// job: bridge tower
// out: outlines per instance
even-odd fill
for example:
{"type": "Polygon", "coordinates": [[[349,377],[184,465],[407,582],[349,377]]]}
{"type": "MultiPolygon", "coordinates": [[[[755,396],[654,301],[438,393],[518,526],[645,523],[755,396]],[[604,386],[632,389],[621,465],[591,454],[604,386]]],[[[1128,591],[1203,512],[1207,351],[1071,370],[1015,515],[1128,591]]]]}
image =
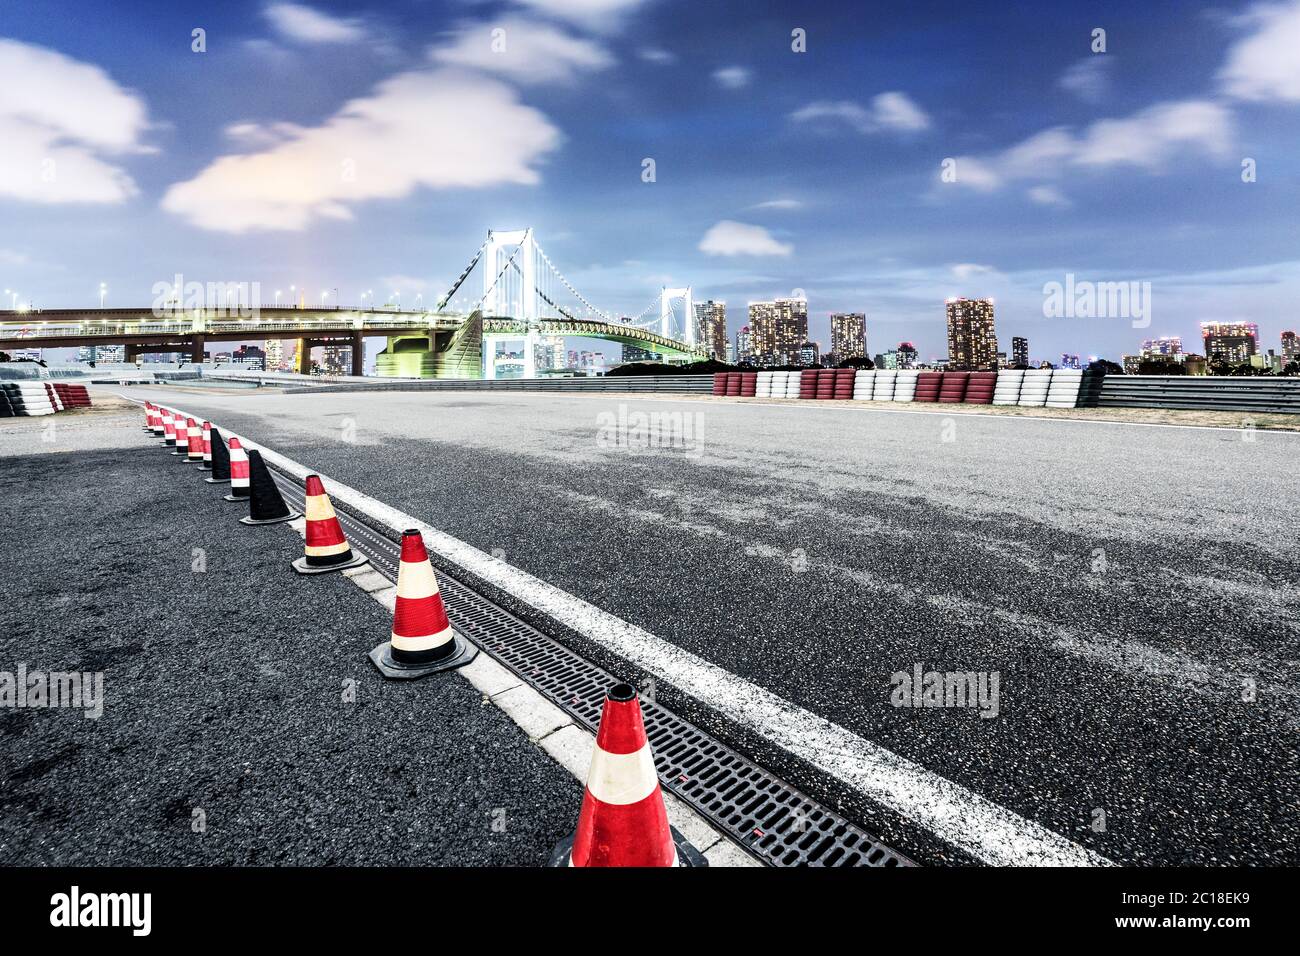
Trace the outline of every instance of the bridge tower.
{"type": "MultiPolygon", "coordinates": [[[[529,229],[506,231],[490,230],[483,255],[483,315],[489,317],[510,317],[526,323],[528,330],[524,337],[524,378],[537,378],[536,353],[540,341],[539,322],[542,312],[538,289],[539,257],[533,230],[529,229]],[[514,268],[506,268],[513,260],[514,268]]],[[[495,341],[484,337],[483,344],[484,378],[495,379],[495,341]]]]}
{"type": "Polygon", "coordinates": [[[669,338],[674,337],[671,326],[674,301],[681,300],[683,309],[683,339],[687,345],[694,346],[696,342],[696,321],[694,313],[692,287],[670,288],[665,287],[661,289],[660,308],[660,334],[669,338]]]}

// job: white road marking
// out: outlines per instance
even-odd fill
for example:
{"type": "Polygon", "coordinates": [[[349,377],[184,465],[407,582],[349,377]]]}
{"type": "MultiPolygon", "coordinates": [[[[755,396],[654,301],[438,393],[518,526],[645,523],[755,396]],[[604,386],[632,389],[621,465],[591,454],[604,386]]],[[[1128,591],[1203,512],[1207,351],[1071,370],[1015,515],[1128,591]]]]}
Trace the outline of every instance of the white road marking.
{"type": "MultiPolygon", "coordinates": [[[[397,533],[413,527],[422,531],[427,546],[449,561],[604,647],[847,785],[870,800],[902,815],[946,842],[991,865],[1082,866],[1114,865],[1110,860],[931,771],[648,632],[493,557],[448,534],[323,474],[327,493],[397,533]]],[[[243,437],[227,432],[250,448],[258,448],[267,462],[303,481],[313,470],[243,437]]]]}

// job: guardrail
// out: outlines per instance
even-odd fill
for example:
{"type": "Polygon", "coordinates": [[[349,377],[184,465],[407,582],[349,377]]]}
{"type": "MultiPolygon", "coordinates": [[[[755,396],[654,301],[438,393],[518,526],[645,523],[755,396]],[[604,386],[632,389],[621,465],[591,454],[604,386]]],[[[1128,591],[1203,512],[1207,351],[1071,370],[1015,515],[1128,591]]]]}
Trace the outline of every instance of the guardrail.
{"type": "Polygon", "coordinates": [[[1099,407],[1163,408],[1195,410],[1300,414],[1300,378],[1216,376],[1124,376],[1106,376],[1102,384],[1098,401],[1099,407]]]}
{"type": "Polygon", "coordinates": [[[327,390],[334,392],[456,390],[571,391],[688,393],[709,394],[712,389],[713,375],[663,375],[659,376],[614,376],[543,379],[452,379],[406,380],[387,382],[370,380],[333,386],[286,388],[285,394],[314,393],[327,390]]]}

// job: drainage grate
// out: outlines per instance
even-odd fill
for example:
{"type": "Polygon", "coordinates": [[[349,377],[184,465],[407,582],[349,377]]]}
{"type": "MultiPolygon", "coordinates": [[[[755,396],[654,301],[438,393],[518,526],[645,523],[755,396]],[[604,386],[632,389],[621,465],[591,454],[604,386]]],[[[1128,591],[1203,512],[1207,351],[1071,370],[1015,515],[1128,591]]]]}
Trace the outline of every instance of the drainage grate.
{"type": "MultiPolygon", "coordinates": [[[[661,783],[761,861],[772,866],[867,867],[915,866],[912,861],[737,753],[697,727],[655,703],[642,700],[642,708],[661,783]]],[[[458,630],[590,730],[596,731],[606,691],[617,679],[445,573],[440,573],[440,588],[450,616],[458,630]]],[[[347,536],[370,557],[373,567],[395,581],[401,545],[386,531],[377,529],[338,502],[334,506],[347,536]]],[[[300,484],[278,472],[272,472],[287,501],[302,511],[304,496],[300,484]]]]}

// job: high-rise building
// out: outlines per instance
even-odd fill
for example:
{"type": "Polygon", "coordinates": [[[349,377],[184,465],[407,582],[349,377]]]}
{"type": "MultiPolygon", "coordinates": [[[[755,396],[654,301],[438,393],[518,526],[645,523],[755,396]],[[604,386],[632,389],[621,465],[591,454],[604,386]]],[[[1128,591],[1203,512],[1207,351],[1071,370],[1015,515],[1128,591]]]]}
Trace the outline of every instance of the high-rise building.
{"type": "Polygon", "coordinates": [[[820,346],[814,342],[804,342],[796,352],[796,359],[795,364],[806,366],[811,366],[819,364],[820,360],[820,346]]]}
{"type": "Polygon", "coordinates": [[[265,354],[265,370],[273,372],[285,369],[283,347],[283,340],[277,339],[264,340],[263,346],[265,354]]]}
{"type": "Polygon", "coordinates": [[[1300,361],[1300,342],[1295,331],[1283,331],[1281,334],[1281,352],[1282,360],[1284,365],[1293,361],[1300,361]]]}
{"type": "Polygon", "coordinates": [[[1201,327],[1206,357],[1212,363],[1222,363],[1230,365],[1246,364],[1258,350],[1258,327],[1256,323],[1233,322],[1202,322],[1201,327]]]}
{"type": "Polygon", "coordinates": [[[749,323],[752,355],[763,364],[792,364],[797,362],[800,350],[808,340],[808,326],[807,303],[805,299],[780,298],[772,301],[749,303],[749,323]]]}
{"type": "Polygon", "coordinates": [[[830,315],[831,339],[831,350],[837,362],[843,362],[848,359],[865,357],[866,353],[866,336],[865,313],[834,313],[830,315]]]}
{"type": "Polygon", "coordinates": [[[346,375],[350,373],[351,367],[351,346],[323,346],[322,351],[322,357],[318,369],[323,375],[346,375]]]}
{"type": "Polygon", "coordinates": [[[897,357],[897,368],[908,369],[915,367],[919,359],[919,352],[913,343],[906,341],[899,343],[896,351],[897,357]]]}
{"type": "Polygon", "coordinates": [[[1027,337],[1016,336],[1012,338],[1012,344],[1011,363],[1013,368],[1028,368],[1029,362],[1029,346],[1027,337]]]}
{"type": "Polygon", "coordinates": [[[700,335],[700,340],[708,349],[710,358],[721,361],[725,359],[727,348],[726,301],[708,300],[694,305],[695,315],[700,335]]]}
{"type": "Polygon", "coordinates": [[[1148,358],[1164,357],[1173,359],[1183,353],[1181,337],[1177,336],[1165,336],[1155,339],[1144,340],[1142,344],[1141,355],[1148,358]]]}
{"type": "Polygon", "coordinates": [[[734,358],[737,363],[749,362],[753,354],[752,347],[752,340],[750,327],[746,325],[739,330],[735,339],[735,353],[734,358]]]}
{"type": "Polygon", "coordinates": [[[1060,368],[1065,369],[1081,369],[1080,357],[1076,354],[1062,353],[1061,357],[1060,368]]]}
{"type": "Polygon", "coordinates": [[[948,329],[948,367],[958,370],[996,370],[997,341],[994,326],[994,306],[991,299],[948,299],[946,306],[948,329]]]}

